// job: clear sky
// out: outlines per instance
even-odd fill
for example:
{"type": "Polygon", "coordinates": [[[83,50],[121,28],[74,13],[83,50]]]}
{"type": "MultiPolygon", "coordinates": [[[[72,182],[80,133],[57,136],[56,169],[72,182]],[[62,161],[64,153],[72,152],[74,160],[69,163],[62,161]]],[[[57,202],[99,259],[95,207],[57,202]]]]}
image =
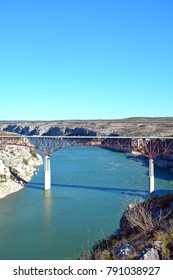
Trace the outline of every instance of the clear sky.
{"type": "Polygon", "coordinates": [[[71,119],[111,119],[140,116],[173,116],[173,0],[4,0],[0,0],[0,112],[0,120],[48,120],[71,119]]]}

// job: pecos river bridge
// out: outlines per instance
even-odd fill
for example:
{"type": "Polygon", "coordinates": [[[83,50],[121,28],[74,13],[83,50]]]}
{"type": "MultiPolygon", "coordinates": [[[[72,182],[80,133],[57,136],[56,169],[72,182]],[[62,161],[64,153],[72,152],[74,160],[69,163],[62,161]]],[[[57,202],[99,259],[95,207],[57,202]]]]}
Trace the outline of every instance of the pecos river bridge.
{"type": "Polygon", "coordinates": [[[149,191],[151,194],[154,190],[154,158],[166,153],[173,151],[173,137],[132,137],[110,136],[0,136],[0,146],[12,145],[13,146],[22,146],[27,147],[38,150],[40,152],[44,155],[44,190],[49,190],[51,187],[51,176],[50,159],[50,155],[60,149],[69,147],[78,146],[94,146],[113,149],[120,151],[134,152],[142,155],[149,159],[149,191]]]}

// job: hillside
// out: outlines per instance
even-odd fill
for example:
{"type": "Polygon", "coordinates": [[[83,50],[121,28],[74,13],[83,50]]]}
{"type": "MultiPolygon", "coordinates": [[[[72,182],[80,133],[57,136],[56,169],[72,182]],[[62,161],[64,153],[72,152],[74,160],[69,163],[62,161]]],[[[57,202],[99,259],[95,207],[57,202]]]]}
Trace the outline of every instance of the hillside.
{"type": "Polygon", "coordinates": [[[151,196],[143,202],[139,203],[130,204],[122,216],[120,222],[119,231],[106,239],[101,240],[94,246],[92,252],[84,251],[80,258],[81,259],[108,260],[173,260],[173,195],[172,193],[161,196],[151,196]]]}
{"type": "Polygon", "coordinates": [[[119,119],[111,120],[70,120],[48,121],[0,121],[0,131],[3,132],[3,131],[19,133],[25,135],[71,135],[82,135],[86,136],[109,135],[132,136],[173,136],[173,117],[153,118],[136,117],[136,118],[119,119]]]}

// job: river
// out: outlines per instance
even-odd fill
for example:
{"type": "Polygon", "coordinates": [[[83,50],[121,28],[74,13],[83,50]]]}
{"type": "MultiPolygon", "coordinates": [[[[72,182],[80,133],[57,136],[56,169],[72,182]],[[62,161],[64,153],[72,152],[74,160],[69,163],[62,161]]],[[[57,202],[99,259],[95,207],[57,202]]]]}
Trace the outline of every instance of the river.
{"type": "MultiPolygon", "coordinates": [[[[95,242],[113,233],[118,229],[120,217],[128,204],[144,199],[148,194],[148,167],[146,163],[138,160],[133,156],[95,147],[72,147],[74,148],[63,149],[51,155],[52,187],[50,191],[43,192],[43,166],[40,167],[37,174],[32,179],[23,189],[0,200],[0,260],[17,259],[41,259],[77,259],[83,250],[87,251],[92,248],[95,242]]],[[[164,190],[173,190],[172,173],[155,167],[155,185],[158,192],[164,190]]]]}

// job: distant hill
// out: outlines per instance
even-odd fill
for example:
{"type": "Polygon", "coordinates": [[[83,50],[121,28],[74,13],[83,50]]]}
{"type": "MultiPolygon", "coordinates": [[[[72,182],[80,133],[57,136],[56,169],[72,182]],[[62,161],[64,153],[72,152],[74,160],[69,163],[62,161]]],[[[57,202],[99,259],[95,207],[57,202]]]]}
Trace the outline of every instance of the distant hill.
{"type": "Polygon", "coordinates": [[[173,117],[148,118],[146,117],[135,117],[131,118],[110,120],[69,120],[47,121],[0,121],[0,130],[2,135],[5,132],[10,132],[17,133],[25,135],[48,135],[52,136],[59,135],[67,135],[72,136],[76,135],[91,136],[103,135],[132,136],[173,136],[173,117]]]}

